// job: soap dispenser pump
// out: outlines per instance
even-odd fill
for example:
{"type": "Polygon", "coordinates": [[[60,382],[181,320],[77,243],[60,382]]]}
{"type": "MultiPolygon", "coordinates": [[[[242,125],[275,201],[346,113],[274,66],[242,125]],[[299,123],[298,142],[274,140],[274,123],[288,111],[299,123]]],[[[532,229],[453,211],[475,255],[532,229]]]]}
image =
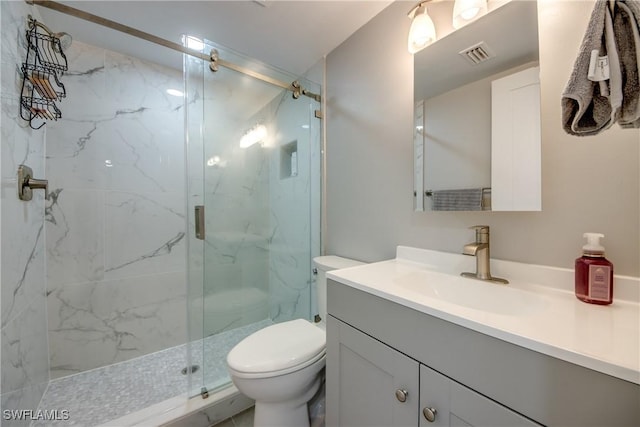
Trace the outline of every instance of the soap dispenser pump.
{"type": "Polygon", "coordinates": [[[584,233],[583,237],[587,238],[587,244],[583,246],[583,255],[575,261],[575,294],[578,299],[588,303],[603,305],[607,305],[613,303],[613,264],[604,257],[604,247],[600,244],[600,240],[605,235],[598,233],[584,233]]]}

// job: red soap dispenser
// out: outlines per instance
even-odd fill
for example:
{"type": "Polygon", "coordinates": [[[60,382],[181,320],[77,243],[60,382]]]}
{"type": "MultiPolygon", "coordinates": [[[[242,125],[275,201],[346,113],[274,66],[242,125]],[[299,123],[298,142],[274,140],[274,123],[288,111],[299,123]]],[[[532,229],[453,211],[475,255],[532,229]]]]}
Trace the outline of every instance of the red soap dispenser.
{"type": "Polygon", "coordinates": [[[600,243],[600,239],[605,235],[598,233],[584,233],[583,237],[587,238],[587,244],[583,246],[583,256],[575,260],[575,294],[578,299],[588,303],[603,305],[607,305],[613,303],[613,264],[604,257],[604,248],[600,243]]]}

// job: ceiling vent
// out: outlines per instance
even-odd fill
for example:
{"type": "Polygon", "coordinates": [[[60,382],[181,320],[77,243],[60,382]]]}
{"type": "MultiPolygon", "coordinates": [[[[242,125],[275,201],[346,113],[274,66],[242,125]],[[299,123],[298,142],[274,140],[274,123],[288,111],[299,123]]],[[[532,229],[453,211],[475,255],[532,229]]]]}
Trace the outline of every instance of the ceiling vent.
{"type": "Polygon", "coordinates": [[[467,48],[459,52],[460,55],[473,65],[476,65],[488,60],[496,56],[492,49],[483,41],[467,48]]]}

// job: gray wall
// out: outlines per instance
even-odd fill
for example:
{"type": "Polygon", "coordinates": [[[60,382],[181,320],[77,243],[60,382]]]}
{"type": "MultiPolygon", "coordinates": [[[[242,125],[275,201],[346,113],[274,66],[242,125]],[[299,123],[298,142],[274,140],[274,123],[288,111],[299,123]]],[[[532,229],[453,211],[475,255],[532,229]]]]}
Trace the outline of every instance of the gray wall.
{"type": "MultiPolygon", "coordinates": [[[[456,88],[448,92],[424,100],[424,162],[425,172],[424,181],[425,189],[434,190],[447,190],[480,187],[491,187],[491,81],[496,78],[493,76],[456,88]],[[464,126],[460,125],[463,120],[464,126]]],[[[426,203],[430,208],[431,198],[427,198],[426,203]]]]}
{"type": "Polygon", "coordinates": [[[467,227],[477,224],[486,224],[492,227],[492,254],[495,258],[571,268],[583,244],[582,233],[588,231],[603,232],[606,236],[603,242],[618,274],[640,276],[640,188],[639,165],[640,130],[620,130],[617,125],[597,137],[579,138],[566,135],[561,127],[560,97],[572,69],[594,2],[542,0],[538,4],[539,18],[542,112],[543,211],[534,213],[448,212],[413,213],[412,208],[412,145],[413,71],[412,58],[405,48],[410,22],[405,15],[413,3],[400,1],[392,4],[327,56],[327,199],[326,252],[368,261],[376,261],[394,257],[396,245],[406,245],[458,253],[475,236],[467,227]]]}

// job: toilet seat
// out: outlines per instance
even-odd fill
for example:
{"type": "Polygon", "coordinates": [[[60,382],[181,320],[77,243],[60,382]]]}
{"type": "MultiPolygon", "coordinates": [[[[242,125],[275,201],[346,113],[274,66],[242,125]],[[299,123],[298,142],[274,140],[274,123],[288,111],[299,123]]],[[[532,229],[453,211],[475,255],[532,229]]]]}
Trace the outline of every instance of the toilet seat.
{"type": "Polygon", "coordinates": [[[297,319],[267,327],[247,337],[232,349],[227,356],[227,364],[230,371],[236,376],[246,378],[263,378],[287,374],[304,368],[317,362],[325,357],[326,335],[324,331],[303,319],[297,319]]]}

